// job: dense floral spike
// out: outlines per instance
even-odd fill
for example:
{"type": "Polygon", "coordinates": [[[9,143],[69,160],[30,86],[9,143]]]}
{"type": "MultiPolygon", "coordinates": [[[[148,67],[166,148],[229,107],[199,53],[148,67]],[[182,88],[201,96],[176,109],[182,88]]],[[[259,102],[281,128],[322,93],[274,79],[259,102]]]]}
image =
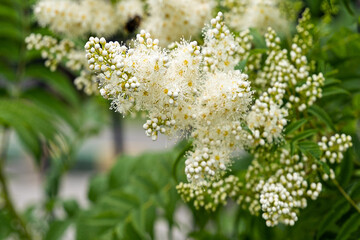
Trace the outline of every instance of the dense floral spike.
{"type": "Polygon", "coordinates": [[[83,36],[90,33],[101,35],[111,35],[120,30],[124,30],[127,22],[133,18],[143,16],[143,3],[139,0],[121,1],[113,5],[108,1],[102,0],[83,0],[79,1],[63,0],[40,0],[35,6],[34,13],[40,25],[49,27],[53,31],[57,33],[75,37],[78,36],[83,36]]]}
{"type": "Polygon", "coordinates": [[[143,21],[143,25],[141,27],[160,40],[161,46],[165,47],[174,41],[178,41],[182,38],[188,39],[197,37],[200,33],[204,25],[211,17],[212,10],[215,4],[215,0],[169,0],[165,1],[159,0],[148,0],[149,10],[149,17],[143,21]]]}
{"type": "Polygon", "coordinates": [[[280,44],[280,39],[270,27],[265,35],[265,39],[268,49],[264,67],[257,72],[257,77],[254,84],[262,88],[269,86],[268,90],[263,92],[252,107],[252,111],[249,114],[247,119],[248,125],[253,134],[254,141],[255,145],[263,145],[267,143],[277,142],[282,139],[282,131],[287,122],[286,118],[290,112],[295,111],[302,112],[308,107],[314,104],[317,99],[322,97],[322,87],[325,81],[322,73],[310,75],[310,67],[302,49],[295,43],[293,43],[290,53],[285,49],[281,49],[280,44]]]}

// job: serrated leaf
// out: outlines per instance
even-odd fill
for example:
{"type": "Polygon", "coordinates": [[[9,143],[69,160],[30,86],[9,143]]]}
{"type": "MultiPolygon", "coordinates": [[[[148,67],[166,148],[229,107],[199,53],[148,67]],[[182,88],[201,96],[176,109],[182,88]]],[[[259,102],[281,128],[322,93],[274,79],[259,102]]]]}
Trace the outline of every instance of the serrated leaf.
{"type": "Polygon", "coordinates": [[[346,220],[346,221],[342,226],[335,240],[345,240],[349,238],[353,232],[360,228],[360,213],[356,212],[355,213],[351,215],[351,217],[346,220]]]}
{"type": "Polygon", "coordinates": [[[316,117],[332,130],[335,131],[336,131],[335,127],[330,117],[326,112],[326,111],[321,108],[320,107],[316,105],[312,105],[309,109],[308,107],[308,112],[312,115],[316,117]]]}
{"type": "Polygon", "coordinates": [[[302,152],[306,154],[309,154],[315,158],[318,159],[320,158],[322,152],[321,151],[319,147],[315,142],[309,141],[305,141],[297,143],[297,145],[302,152]]]}
{"type": "Polygon", "coordinates": [[[307,119],[302,119],[295,122],[292,122],[292,123],[286,126],[284,133],[286,135],[288,135],[296,131],[297,130],[307,122],[307,119]]]}

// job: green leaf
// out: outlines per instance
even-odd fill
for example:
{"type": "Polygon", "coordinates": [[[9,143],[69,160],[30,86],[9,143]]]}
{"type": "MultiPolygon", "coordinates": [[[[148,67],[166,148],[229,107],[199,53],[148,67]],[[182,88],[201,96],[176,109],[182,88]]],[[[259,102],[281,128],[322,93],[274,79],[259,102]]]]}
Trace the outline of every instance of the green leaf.
{"type": "Polygon", "coordinates": [[[159,187],[158,187],[156,182],[154,181],[149,173],[139,173],[141,174],[136,174],[136,178],[134,178],[135,181],[140,185],[141,185],[144,190],[148,192],[148,194],[156,193],[159,191],[159,187]]]}
{"type": "Polygon", "coordinates": [[[238,70],[243,71],[247,63],[248,59],[245,59],[241,61],[235,66],[235,70],[238,70]]]}
{"type": "Polygon", "coordinates": [[[325,81],[324,86],[328,86],[337,84],[341,83],[341,80],[333,78],[326,78],[325,81]]]}
{"type": "Polygon", "coordinates": [[[354,16],[354,12],[351,7],[350,4],[350,0],[342,0],[343,3],[345,7],[348,12],[349,13],[353,16],[354,16]]]}
{"type": "Polygon", "coordinates": [[[327,2],[329,6],[331,11],[332,11],[333,7],[332,6],[331,0],[327,0],[327,2]]]}
{"type": "Polygon", "coordinates": [[[79,212],[80,208],[80,207],[77,201],[73,199],[69,200],[67,200],[63,201],[63,207],[65,211],[70,218],[74,216],[79,212]]]}
{"type": "Polygon", "coordinates": [[[0,75],[4,76],[6,80],[10,81],[14,81],[16,78],[16,76],[14,68],[8,63],[1,61],[0,62],[0,75]]]}
{"type": "Polygon", "coordinates": [[[44,66],[40,65],[31,65],[26,68],[26,71],[25,76],[29,78],[34,78],[38,80],[42,81],[48,84],[56,91],[61,94],[62,97],[68,102],[75,105],[78,105],[79,101],[77,94],[77,93],[74,86],[66,76],[59,71],[55,72],[52,72],[44,66]]]}
{"type": "Polygon", "coordinates": [[[8,99],[0,98],[0,123],[12,127],[16,130],[17,135],[19,136],[23,143],[38,161],[41,150],[40,141],[45,139],[49,142],[54,141],[54,137],[58,133],[55,126],[57,124],[54,120],[53,116],[39,106],[35,105],[28,101],[21,99],[8,99]]]}
{"type": "Polygon", "coordinates": [[[291,141],[294,142],[304,139],[308,138],[314,135],[319,131],[315,129],[308,129],[310,130],[306,130],[294,136],[291,141]]]}
{"type": "Polygon", "coordinates": [[[133,222],[131,221],[126,224],[124,228],[124,240],[132,240],[137,239],[142,240],[140,239],[145,239],[144,235],[135,228],[133,222]]]}
{"type": "Polygon", "coordinates": [[[24,38],[21,26],[15,25],[11,22],[5,22],[1,21],[0,23],[1,25],[0,38],[9,40],[14,41],[19,44],[23,44],[24,38]]]}
{"type": "Polygon", "coordinates": [[[330,168],[328,164],[322,161],[318,160],[315,161],[319,164],[317,165],[319,165],[323,168],[324,172],[328,175],[330,175],[330,168]]]}
{"type": "Polygon", "coordinates": [[[31,89],[29,90],[24,92],[22,96],[24,98],[28,99],[32,102],[39,106],[40,106],[45,109],[50,113],[54,114],[57,118],[66,122],[67,123],[75,130],[79,129],[79,127],[75,119],[75,115],[72,112],[74,108],[68,105],[64,102],[58,99],[55,95],[45,91],[41,89],[31,89]]]}
{"type": "Polygon", "coordinates": [[[337,95],[350,95],[350,93],[346,90],[342,88],[338,87],[326,87],[328,88],[324,88],[322,95],[323,97],[327,97],[337,95]]]}
{"type": "Polygon", "coordinates": [[[331,209],[323,218],[319,225],[318,231],[317,234],[317,239],[318,239],[329,229],[347,212],[350,208],[350,204],[344,199],[342,199],[336,203],[331,209]]]}
{"type": "Polygon", "coordinates": [[[354,169],[353,156],[347,151],[344,155],[344,157],[341,162],[340,173],[336,175],[339,182],[339,184],[343,186],[347,186],[351,178],[352,173],[354,169]]]}
{"type": "Polygon", "coordinates": [[[308,107],[308,112],[312,115],[316,117],[321,121],[328,127],[332,130],[335,131],[336,131],[335,127],[330,117],[326,112],[326,111],[321,108],[320,107],[316,105],[312,105],[309,109],[308,107]]]}
{"type": "Polygon", "coordinates": [[[88,197],[90,201],[95,202],[99,200],[102,196],[108,189],[108,180],[107,176],[103,175],[100,175],[95,177],[90,180],[90,186],[88,192],[88,197]]]}
{"type": "Polygon", "coordinates": [[[356,212],[352,214],[350,218],[348,218],[344,224],[342,226],[335,240],[345,240],[349,238],[353,232],[360,228],[360,213],[356,212]]]}
{"type": "Polygon", "coordinates": [[[62,237],[66,231],[69,226],[70,226],[71,222],[70,220],[61,220],[59,221],[55,221],[50,224],[50,227],[47,233],[46,232],[45,240],[58,240],[63,239],[62,237]]]}
{"type": "Polygon", "coordinates": [[[360,110],[360,92],[359,94],[355,94],[353,97],[353,105],[355,109],[360,110]]]}
{"type": "Polygon", "coordinates": [[[315,158],[318,159],[320,158],[322,152],[321,151],[319,147],[315,142],[309,141],[302,141],[304,142],[299,142],[297,145],[302,152],[306,154],[309,154],[315,158]]]}
{"type": "Polygon", "coordinates": [[[0,19],[3,21],[9,21],[15,23],[21,23],[21,20],[19,12],[18,12],[12,7],[4,5],[0,5],[0,19]]]}
{"type": "Polygon", "coordinates": [[[265,49],[267,49],[266,45],[265,40],[261,34],[254,28],[250,28],[250,33],[253,37],[253,41],[255,45],[256,48],[265,49]]]}
{"type": "Polygon", "coordinates": [[[301,119],[295,122],[290,123],[292,124],[287,125],[285,130],[284,133],[286,135],[288,135],[296,131],[297,130],[307,122],[307,119],[301,119]]]}

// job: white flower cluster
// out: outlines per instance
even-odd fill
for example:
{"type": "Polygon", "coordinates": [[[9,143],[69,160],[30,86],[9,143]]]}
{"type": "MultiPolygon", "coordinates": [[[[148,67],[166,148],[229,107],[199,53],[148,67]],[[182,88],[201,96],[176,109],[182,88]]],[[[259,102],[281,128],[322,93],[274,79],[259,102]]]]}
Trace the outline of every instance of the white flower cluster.
{"type": "Polygon", "coordinates": [[[271,27],[275,29],[279,32],[286,32],[290,24],[289,17],[285,11],[283,11],[280,5],[284,0],[226,0],[221,2],[222,7],[229,9],[229,11],[225,13],[225,17],[229,20],[229,26],[236,31],[240,31],[249,28],[255,28],[261,32],[265,32],[268,27],[271,27]]]}
{"type": "Polygon", "coordinates": [[[141,0],[134,0],[120,1],[114,6],[109,1],[101,0],[82,0],[78,1],[66,0],[41,0],[35,5],[34,12],[38,22],[42,26],[48,26],[53,31],[60,34],[65,34],[72,37],[81,36],[91,33],[99,35],[111,35],[119,30],[124,29],[126,22],[136,17],[143,17],[143,5],[141,0]]]}
{"type": "Polygon", "coordinates": [[[211,25],[204,29],[204,35],[205,41],[203,46],[202,51],[204,58],[204,72],[213,72],[220,69],[224,71],[233,70],[240,61],[245,59],[249,56],[249,52],[252,47],[251,41],[253,40],[249,30],[242,31],[239,37],[235,38],[228,28],[224,22],[223,14],[220,12],[216,17],[211,20],[211,25]]]}
{"type": "Polygon", "coordinates": [[[25,41],[27,45],[28,50],[34,49],[40,51],[43,59],[46,59],[45,66],[50,67],[51,71],[55,71],[58,65],[63,59],[68,58],[72,60],[70,65],[69,62],[69,67],[73,70],[79,70],[84,60],[83,56],[77,52],[75,52],[74,47],[75,46],[73,42],[67,39],[61,40],[60,42],[56,39],[52,37],[48,36],[44,36],[40,34],[35,34],[33,33],[26,37],[25,41]]]}
{"type": "Polygon", "coordinates": [[[312,38],[307,35],[311,35],[309,31],[313,29],[312,24],[308,23],[310,20],[309,11],[306,10],[297,28],[300,32],[295,36],[290,53],[285,49],[281,49],[280,44],[280,38],[276,36],[275,31],[269,28],[265,36],[266,44],[268,48],[267,57],[263,68],[258,70],[255,84],[261,87],[270,86],[267,90],[260,95],[247,118],[248,126],[253,133],[254,145],[263,145],[267,143],[277,142],[282,136],[282,131],[287,122],[286,118],[290,111],[296,111],[301,112],[313,104],[316,100],[322,96],[322,88],[325,80],[322,73],[310,75],[310,68],[305,54],[309,46],[312,42],[312,38]],[[307,37],[300,41],[299,35],[304,35],[307,37]],[[301,43],[304,47],[299,47],[297,43],[301,43]]]}
{"type": "Polygon", "coordinates": [[[296,26],[297,34],[294,36],[293,41],[297,46],[301,48],[301,52],[305,55],[313,45],[313,34],[311,34],[315,27],[313,23],[310,22],[311,18],[310,11],[309,9],[305,9],[300,20],[299,19],[299,24],[296,26]]]}
{"type": "Polygon", "coordinates": [[[40,34],[31,33],[25,40],[28,50],[34,49],[40,52],[43,59],[45,59],[45,66],[50,68],[51,71],[55,71],[57,67],[60,63],[65,62],[65,66],[71,70],[76,72],[80,71],[80,75],[74,81],[74,82],[78,89],[83,89],[86,94],[92,94],[97,93],[98,89],[95,75],[91,73],[88,69],[86,60],[84,57],[84,52],[76,49],[74,43],[68,39],[64,39],[60,41],[50,36],[44,36],[40,34]]]}
{"type": "Polygon", "coordinates": [[[265,145],[266,142],[269,143],[277,142],[282,136],[283,129],[287,122],[286,118],[288,114],[288,110],[283,107],[285,93],[288,86],[288,82],[291,78],[290,64],[287,60],[286,49],[282,50],[279,45],[280,40],[272,29],[269,29],[267,34],[265,34],[265,38],[267,46],[269,49],[264,68],[258,72],[258,77],[255,82],[259,79],[263,79],[265,78],[270,79],[270,87],[256,99],[255,103],[252,107],[251,111],[247,117],[248,128],[252,131],[255,145],[265,145]]]}
{"type": "MultiPolygon", "coordinates": [[[[124,115],[133,110],[144,110],[148,112],[149,119],[143,126],[147,135],[156,141],[159,133],[174,135],[179,131],[193,130],[191,135],[194,139],[195,150],[188,153],[185,170],[188,180],[197,184],[201,184],[209,178],[217,176],[231,164],[230,155],[232,151],[245,145],[249,135],[241,126],[250,104],[252,94],[247,76],[239,71],[216,69],[212,72],[203,72],[204,58],[203,50],[194,42],[179,42],[174,50],[168,51],[159,47],[159,40],[151,38],[149,34],[142,30],[133,43],[133,47],[129,48],[122,46],[117,42],[108,42],[103,38],[95,38],[91,37],[85,47],[89,68],[99,73],[101,84],[100,94],[112,101],[112,108],[124,115]]],[[[211,35],[205,37],[205,47],[208,41],[212,41],[216,36],[211,35]]],[[[210,22],[218,21],[219,14],[217,18],[210,22]]]]}
{"type": "MultiPolygon", "coordinates": [[[[321,139],[321,142],[318,142],[318,144],[323,153],[320,159],[322,162],[330,164],[341,163],[342,159],[344,158],[343,154],[348,148],[352,147],[352,140],[351,136],[343,134],[336,134],[328,138],[324,135],[321,139]]],[[[330,169],[330,173],[323,173],[322,177],[325,181],[329,179],[334,179],[335,177],[335,173],[333,169],[330,169]]]]}
{"type": "Polygon", "coordinates": [[[265,154],[262,152],[255,154],[255,158],[250,166],[246,175],[246,180],[245,191],[253,192],[250,197],[242,196],[238,199],[246,206],[248,206],[251,214],[257,214],[261,208],[263,213],[262,216],[265,219],[268,226],[274,226],[281,222],[287,225],[294,225],[298,218],[299,209],[307,207],[307,198],[314,200],[318,197],[322,189],[322,185],[319,181],[316,173],[317,165],[312,162],[308,157],[303,154],[296,154],[291,156],[289,152],[285,149],[281,149],[280,153],[271,153],[265,154]]]}
{"type": "Polygon", "coordinates": [[[159,39],[161,45],[164,47],[175,41],[179,41],[179,39],[183,38],[187,39],[191,38],[196,39],[204,25],[204,23],[211,19],[211,15],[215,2],[212,0],[165,0],[167,1],[159,0],[148,0],[149,14],[148,18],[144,19],[143,24],[141,27],[150,33],[155,37],[159,39]]]}
{"type": "Polygon", "coordinates": [[[176,186],[177,191],[185,202],[193,202],[196,209],[204,208],[206,210],[210,211],[214,211],[221,205],[226,205],[228,198],[236,199],[240,192],[242,187],[242,184],[237,177],[233,175],[229,175],[229,176],[225,178],[218,181],[209,182],[204,185],[200,187],[195,187],[189,183],[181,183],[176,186]]]}

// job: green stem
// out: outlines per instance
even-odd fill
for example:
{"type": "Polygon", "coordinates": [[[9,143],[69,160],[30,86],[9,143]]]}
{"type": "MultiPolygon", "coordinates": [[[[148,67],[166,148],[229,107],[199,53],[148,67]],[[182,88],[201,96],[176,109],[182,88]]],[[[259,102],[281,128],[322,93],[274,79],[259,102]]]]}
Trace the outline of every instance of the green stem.
{"type": "Polygon", "coordinates": [[[332,180],[335,185],[347,201],[360,213],[360,209],[354,201],[345,191],[340,185],[337,181],[338,180],[334,179],[332,180]]]}
{"type": "Polygon", "coordinates": [[[0,152],[0,184],[2,191],[2,195],[5,205],[5,206],[14,219],[18,224],[21,229],[19,234],[22,239],[29,239],[27,240],[33,239],[28,231],[25,223],[16,210],[12,200],[9,193],[8,187],[7,180],[5,176],[5,167],[6,155],[9,142],[9,130],[5,128],[3,132],[3,134],[0,147],[1,147],[0,152]]]}

